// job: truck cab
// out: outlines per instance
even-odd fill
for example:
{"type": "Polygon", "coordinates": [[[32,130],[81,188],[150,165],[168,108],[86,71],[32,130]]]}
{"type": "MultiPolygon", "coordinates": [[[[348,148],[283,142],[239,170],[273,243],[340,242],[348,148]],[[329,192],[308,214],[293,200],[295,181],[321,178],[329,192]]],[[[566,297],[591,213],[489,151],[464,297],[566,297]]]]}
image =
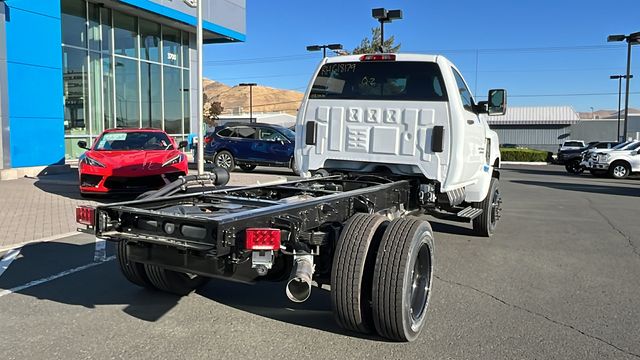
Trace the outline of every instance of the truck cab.
{"type": "Polygon", "coordinates": [[[303,176],[310,176],[318,170],[372,173],[381,170],[397,174],[421,177],[435,182],[439,193],[455,194],[455,198],[468,203],[484,201],[492,179],[498,175],[493,170],[499,167],[500,159],[497,134],[490,130],[487,123],[479,114],[502,115],[506,109],[505,90],[491,90],[488,102],[477,103],[458,69],[445,57],[436,55],[392,54],[371,54],[326,58],[321,62],[303,99],[296,123],[296,146],[295,155],[298,172],[303,176]]]}

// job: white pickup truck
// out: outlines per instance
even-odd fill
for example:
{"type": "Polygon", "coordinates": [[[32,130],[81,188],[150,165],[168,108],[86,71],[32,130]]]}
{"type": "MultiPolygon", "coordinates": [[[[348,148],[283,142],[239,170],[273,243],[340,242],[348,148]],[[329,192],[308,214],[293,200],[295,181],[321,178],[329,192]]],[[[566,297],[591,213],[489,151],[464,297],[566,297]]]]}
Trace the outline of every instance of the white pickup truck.
{"type": "Polygon", "coordinates": [[[489,90],[489,101],[476,103],[459,70],[444,56],[401,54],[374,54],[332,57],[322,61],[305,94],[297,117],[295,158],[298,172],[305,177],[319,172],[344,172],[394,174],[413,177],[421,182],[420,200],[433,204],[433,214],[454,213],[459,217],[473,219],[473,229],[479,235],[490,236],[494,231],[499,215],[501,199],[498,183],[500,160],[498,136],[479,115],[503,115],[506,110],[506,92],[502,90],[489,90]]]}

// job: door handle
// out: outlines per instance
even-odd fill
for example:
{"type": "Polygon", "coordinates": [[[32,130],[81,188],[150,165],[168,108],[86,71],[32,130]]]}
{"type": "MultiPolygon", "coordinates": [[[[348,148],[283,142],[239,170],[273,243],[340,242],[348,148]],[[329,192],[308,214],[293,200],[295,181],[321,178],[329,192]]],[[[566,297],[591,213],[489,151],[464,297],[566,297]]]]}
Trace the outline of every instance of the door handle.
{"type": "Polygon", "coordinates": [[[471,125],[472,125],[476,122],[473,120],[467,120],[467,123],[471,125]]]}

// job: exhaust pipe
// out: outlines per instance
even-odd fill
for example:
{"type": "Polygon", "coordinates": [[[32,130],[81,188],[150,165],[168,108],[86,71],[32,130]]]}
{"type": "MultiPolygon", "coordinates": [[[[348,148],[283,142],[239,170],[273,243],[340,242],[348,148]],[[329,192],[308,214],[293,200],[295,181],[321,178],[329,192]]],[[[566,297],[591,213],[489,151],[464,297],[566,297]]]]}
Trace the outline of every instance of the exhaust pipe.
{"type": "Polygon", "coordinates": [[[286,295],[291,301],[299,303],[306,301],[309,297],[311,292],[311,283],[314,270],[314,262],[313,255],[307,255],[294,255],[294,274],[287,283],[286,288],[286,295]]]}

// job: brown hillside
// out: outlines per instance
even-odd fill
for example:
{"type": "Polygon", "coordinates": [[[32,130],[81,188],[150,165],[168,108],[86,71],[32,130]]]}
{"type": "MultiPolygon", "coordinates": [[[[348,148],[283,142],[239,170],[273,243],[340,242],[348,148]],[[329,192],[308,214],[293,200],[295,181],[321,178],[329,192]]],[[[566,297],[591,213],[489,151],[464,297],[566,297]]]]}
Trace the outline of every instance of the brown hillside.
{"type": "MultiPolygon", "coordinates": [[[[295,115],[303,96],[302,93],[295,91],[278,89],[264,86],[253,86],[253,112],[284,112],[295,115]]],[[[237,86],[231,87],[222,83],[207,79],[203,79],[204,90],[210,101],[220,101],[224,109],[224,113],[232,113],[240,109],[245,112],[249,112],[249,88],[237,86]]]]}

